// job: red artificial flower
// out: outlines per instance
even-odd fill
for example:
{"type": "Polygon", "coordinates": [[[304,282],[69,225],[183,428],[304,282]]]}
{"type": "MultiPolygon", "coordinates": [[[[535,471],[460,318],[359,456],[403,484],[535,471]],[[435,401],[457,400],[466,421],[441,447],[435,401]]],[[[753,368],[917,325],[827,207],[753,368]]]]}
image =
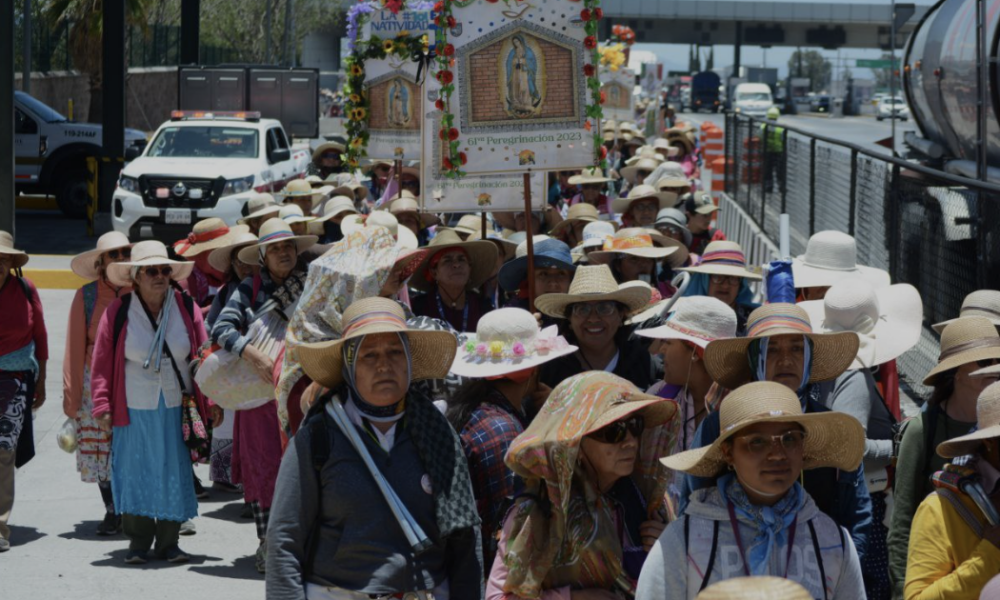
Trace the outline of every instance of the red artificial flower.
{"type": "Polygon", "coordinates": [[[593,50],[597,45],[597,39],[593,36],[587,36],[584,40],[584,45],[586,49],[593,50]]]}
{"type": "Polygon", "coordinates": [[[586,77],[593,77],[596,72],[594,65],[590,64],[586,64],[583,69],[583,71],[586,77]]]}
{"type": "Polygon", "coordinates": [[[460,164],[464,166],[467,162],[467,157],[465,153],[459,153],[460,164]]]}
{"type": "Polygon", "coordinates": [[[581,19],[584,21],[590,21],[592,15],[590,9],[586,8],[581,11],[581,19]]]}
{"type": "Polygon", "coordinates": [[[615,25],[612,29],[612,34],[615,36],[620,36],[623,32],[623,26],[619,25],[615,25]]]}
{"type": "Polygon", "coordinates": [[[455,27],[457,22],[453,16],[448,16],[447,19],[447,25],[450,29],[455,27]]]}
{"type": "Polygon", "coordinates": [[[437,77],[438,80],[441,84],[446,85],[452,83],[454,77],[452,72],[448,70],[443,70],[438,72],[437,77]]]}
{"type": "Polygon", "coordinates": [[[444,2],[440,0],[439,1],[435,3],[433,10],[436,13],[440,13],[444,11],[444,2]]]}
{"type": "Polygon", "coordinates": [[[453,170],[453,165],[450,159],[446,157],[442,159],[442,166],[444,170],[449,171],[453,170]]]}
{"type": "Polygon", "coordinates": [[[600,155],[602,160],[606,159],[608,154],[608,148],[602,145],[600,148],[600,155]]]}
{"type": "Polygon", "coordinates": [[[451,128],[448,132],[448,136],[450,141],[454,141],[458,139],[460,134],[457,128],[451,128]]]}
{"type": "Polygon", "coordinates": [[[435,102],[435,107],[439,110],[443,111],[445,108],[444,100],[440,98],[435,102]]]}
{"type": "Polygon", "coordinates": [[[441,27],[442,23],[441,22],[442,17],[439,13],[438,15],[434,17],[434,24],[439,27],[441,27]]]}
{"type": "Polygon", "coordinates": [[[606,100],[606,94],[604,90],[603,89],[600,93],[599,103],[602,105],[605,104],[606,100]]]}
{"type": "Polygon", "coordinates": [[[455,48],[451,43],[445,45],[442,49],[442,54],[448,57],[453,56],[455,52],[455,48]]]}
{"type": "Polygon", "coordinates": [[[601,20],[603,17],[603,9],[601,8],[596,8],[592,11],[593,19],[596,20],[601,20]]]}
{"type": "Polygon", "coordinates": [[[394,14],[398,14],[402,7],[402,0],[384,0],[384,4],[385,8],[389,10],[394,14]]]}
{"type": "Polygon", "coordinates": [[[445,140],[447,136],[447,131],[443,128],[441,129],[440,129],[438,134],[440,139],[443,141],[445,140]]]}

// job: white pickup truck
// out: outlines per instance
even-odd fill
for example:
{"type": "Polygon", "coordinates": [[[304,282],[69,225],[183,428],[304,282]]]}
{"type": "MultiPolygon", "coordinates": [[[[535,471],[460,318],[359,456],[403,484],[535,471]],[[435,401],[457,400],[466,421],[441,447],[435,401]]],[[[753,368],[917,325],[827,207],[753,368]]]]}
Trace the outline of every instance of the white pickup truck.
{"type": "Polygon", "coordinates": [[[230,226],[247,213],[246,203],[255,192],[279,192],[289,180],[304,177],[310,160],[308,151],[292,149],[280,121],[262,118],[256,112],[222,112],[174,111],[170,120],[159,127],[144,150],[132,149],[126,153],[127,163],[121,174],[111,207],[112,227],[135,240],[149,236],[169,243],[183,237],[191,230],[192,222],[211,217],[220,217],[230,226]]]}

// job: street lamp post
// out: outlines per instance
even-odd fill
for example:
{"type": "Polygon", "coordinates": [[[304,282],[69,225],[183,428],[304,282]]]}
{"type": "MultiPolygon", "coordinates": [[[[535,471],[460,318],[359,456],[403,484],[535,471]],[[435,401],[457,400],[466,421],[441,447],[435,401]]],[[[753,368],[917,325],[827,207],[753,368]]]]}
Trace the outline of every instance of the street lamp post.
{"type": "MultiPolygon", "coordinates": [[[[896,1],[892,0],[890,49],[891,54],[890,79],[890,100],[892,103],[892,110],[895,111],[896,85],[896,56],[895,52],[896,30],[896,1]]],[[[896,157],[896,119],[894,113],[891,113],[891,134],[892,138],[891,147],[892,155],[896,157]]]]}

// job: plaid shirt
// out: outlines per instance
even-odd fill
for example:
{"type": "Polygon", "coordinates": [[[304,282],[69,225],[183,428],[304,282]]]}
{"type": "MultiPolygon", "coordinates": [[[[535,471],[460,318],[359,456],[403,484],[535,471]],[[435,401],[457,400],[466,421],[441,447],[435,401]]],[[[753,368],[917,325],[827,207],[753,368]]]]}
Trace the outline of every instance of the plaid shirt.
{"type": "Polygon", "coordinates": [[[507,500],[515,495],[516,475],[505,465],[504,458],[513,440],[524,431],[527,421],[523,413],[514,408],[502,394],[494,391],[473,413],[459,435],[467,458],[478,512],[483,521],[484,563],[487,571],[491,568],[497,545],[497,536],[502,526],[506,510],[511,503],[507,500]]]}

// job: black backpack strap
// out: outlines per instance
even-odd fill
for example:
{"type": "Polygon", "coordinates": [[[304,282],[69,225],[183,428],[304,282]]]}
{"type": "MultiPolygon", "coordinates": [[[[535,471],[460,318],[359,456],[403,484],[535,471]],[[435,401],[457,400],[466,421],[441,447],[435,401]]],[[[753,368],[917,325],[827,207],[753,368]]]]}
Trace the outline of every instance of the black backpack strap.
{"type": "Polygon", "coordinates": [[[713,539],[708,562],[702,582],[698,592],[703,591],[708,585],[714,568],[714,564],[718,548],[720,520],[713,520],[713,539]]]}
{"type": "MultiPolygon", "coordinates": [[[[317,481],[319,507],[322,505],[323,494],[321,472],[330,458],[333,439],[323,410],[309,416],[304,426],[308,429],[310,437],[310,459],[317,481]]],[[[315,557],[319,538],[319,526],[314,526],[308,534],[306,545],[306,559],[303,563],[303,573],[306,577],[311,571],[311,566],[315,557]]],[[[326,404],[321,400],[318,405],[326,404]]]]}
{"type": "MultiPolygon", "coordinates": [[[[824,595],[824,599],[828,599],[827,583],[821,550],[817,534],[812,519],[808,523],[818,566],[820,571],[821,585],[824,595]]],[[[841,531],[842,542],[843,544],[843,534],[841,531]]]]}
{"type": "Polygon", "coordinates": [[[115,316],[113,331],[113,348],[117,348],[118,342],[128,316],[129,308],[133,297],[133,293],[130,293],[123,296],[121,300],[121,304],[118,311],[115,316]]]}
{"type": "Polygon", "coordinates": [[[20,270],[19,268],[17,279],[22,288],[27,300],[30,302],[33,300],[33,295],[31,287],[23,276],[24,275],[20,275],[20,270]]]}
{"type": "Polygon", "coordinates": [[[930,469],[930,465],[931,461],[936,454],[936,449],[933,443],[936,433],[936,429],[939,417],[941,413],[941,407],[936,404],[928,407],[923,423],[924,429],[924,468],[923,473],[928,473],[930,469]]]}

